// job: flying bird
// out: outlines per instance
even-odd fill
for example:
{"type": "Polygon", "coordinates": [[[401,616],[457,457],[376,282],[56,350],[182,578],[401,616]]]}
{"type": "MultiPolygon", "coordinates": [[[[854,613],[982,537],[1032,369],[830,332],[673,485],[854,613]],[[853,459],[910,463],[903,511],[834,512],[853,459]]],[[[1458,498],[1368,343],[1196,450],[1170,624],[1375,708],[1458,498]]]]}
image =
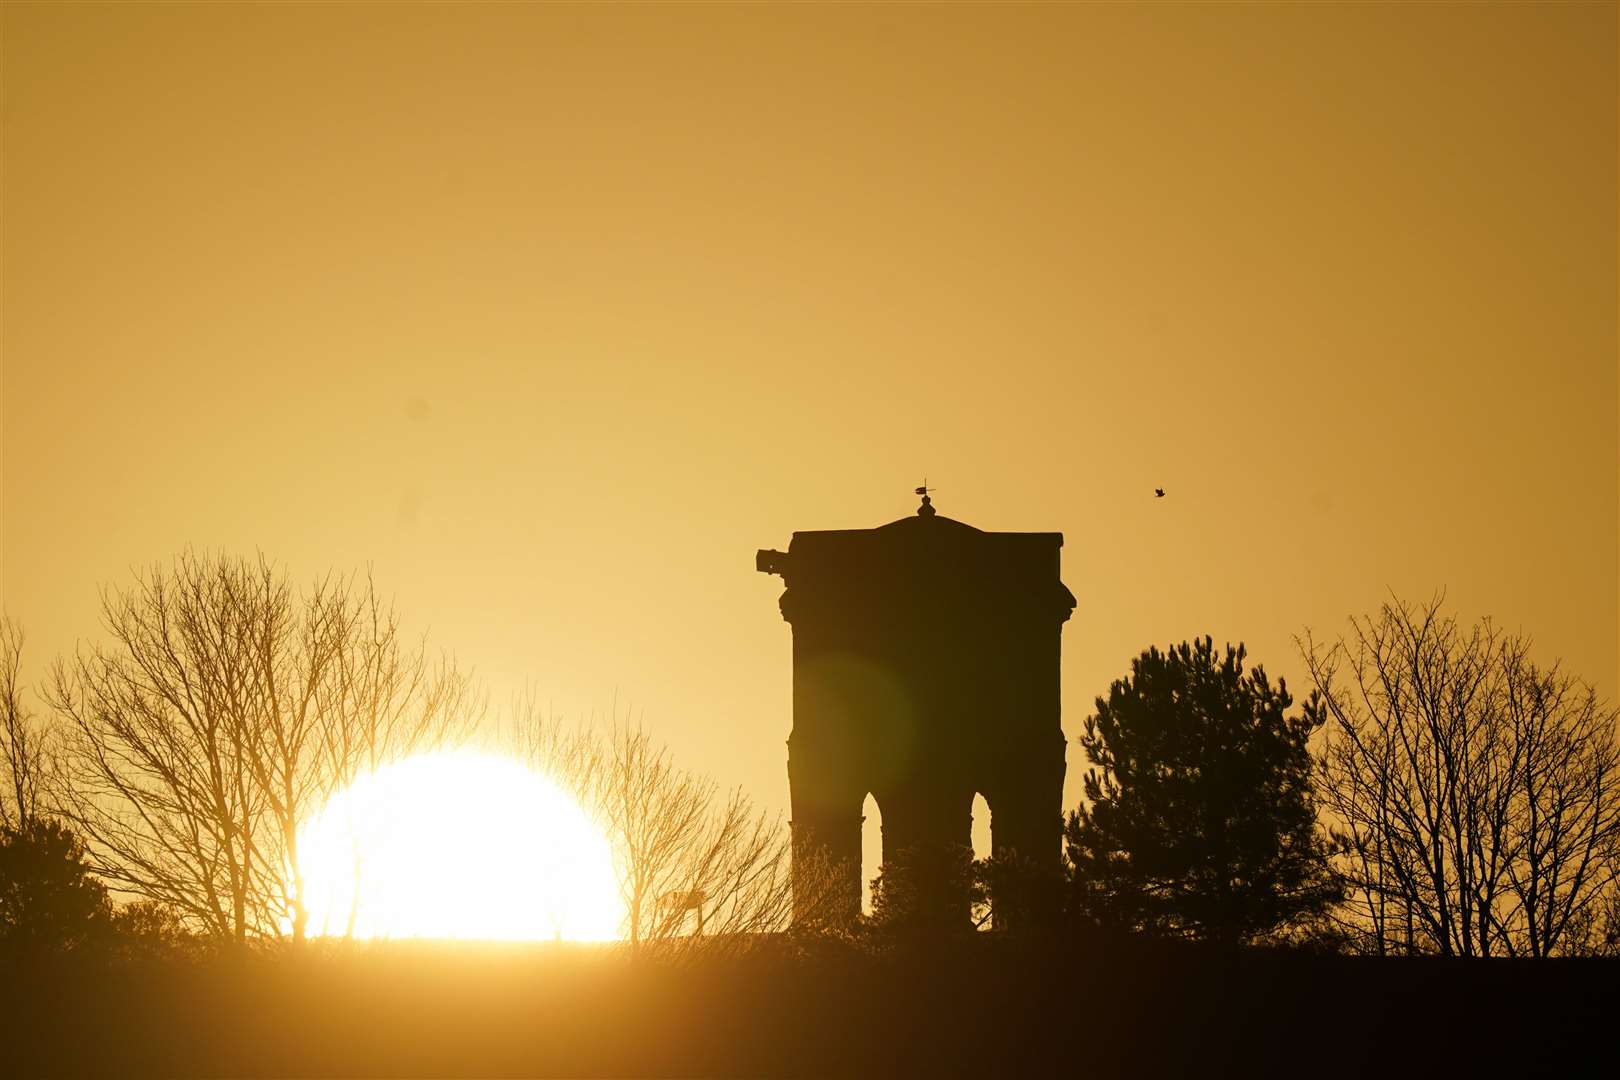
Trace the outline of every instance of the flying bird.
{"type": "Polygon", "coordinates": [[[1160,498],[1165,497],[1165,490],[1162,488],[1155,488],[1154,491],[1155,497],[1160,498]]]}

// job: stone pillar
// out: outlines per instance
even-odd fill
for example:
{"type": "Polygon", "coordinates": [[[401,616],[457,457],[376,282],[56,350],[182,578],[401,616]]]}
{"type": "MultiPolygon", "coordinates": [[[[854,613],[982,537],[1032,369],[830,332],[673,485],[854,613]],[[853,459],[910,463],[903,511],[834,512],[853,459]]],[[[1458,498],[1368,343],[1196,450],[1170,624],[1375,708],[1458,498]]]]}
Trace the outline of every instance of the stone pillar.
{"type": "Polygon", "coordinates": [[[860,916],[862,889],[862,812],[865,794],[843,767],[811,751],[796,751],[790,746],[789,766],[793,871],[793,913],[795,925],[846,926],[860,916]]]}

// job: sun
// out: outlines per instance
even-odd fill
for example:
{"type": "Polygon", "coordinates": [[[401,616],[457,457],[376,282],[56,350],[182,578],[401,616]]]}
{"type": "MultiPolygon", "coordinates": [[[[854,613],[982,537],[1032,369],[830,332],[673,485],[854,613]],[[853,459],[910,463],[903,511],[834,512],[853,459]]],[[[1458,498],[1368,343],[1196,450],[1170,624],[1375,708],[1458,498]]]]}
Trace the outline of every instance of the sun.
{"type": "Polygon", "coordinates": [[[299,859],[304,871],[310,936],[601,941],[620,937],[624,914],[610,845],[575,802],[544,777],[512,759],[473,751],[453,751],[413,756],[363,776],[330,799],[299,831],[299,859]]]}

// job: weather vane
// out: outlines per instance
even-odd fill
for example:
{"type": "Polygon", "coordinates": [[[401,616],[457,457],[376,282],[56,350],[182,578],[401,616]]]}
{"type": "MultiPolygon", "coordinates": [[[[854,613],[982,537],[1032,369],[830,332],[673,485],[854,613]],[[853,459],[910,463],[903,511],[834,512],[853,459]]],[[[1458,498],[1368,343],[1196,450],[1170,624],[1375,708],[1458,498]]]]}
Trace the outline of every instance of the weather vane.
{"type": "Polygon", "coordinates": [[[929,493],[938,489],[927,486],[927,479],[925,475],[923,484],[914,489],[914,494],[921,496],[921,505],[917,511],[920,516],[933,516],[936,512],[932,505],[932,501],[929,493]]]}

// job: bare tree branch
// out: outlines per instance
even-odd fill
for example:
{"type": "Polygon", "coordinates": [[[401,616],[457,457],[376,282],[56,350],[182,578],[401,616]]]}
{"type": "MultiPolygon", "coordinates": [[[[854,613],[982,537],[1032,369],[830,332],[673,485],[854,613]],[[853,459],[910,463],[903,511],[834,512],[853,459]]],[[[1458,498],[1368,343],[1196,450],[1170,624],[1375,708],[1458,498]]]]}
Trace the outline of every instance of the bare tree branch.
{"type": "Polygon", "coordinates": [[[393,612],[381,602],[370,579],[324,577],[299,596],[270,562],[186,554],[142,574],[130,588],[103,590],[102,615],[109,642],[57,663],[49,697],[69,728],[57,796],[64,815],[85,836],[97,871],[116,887],[174,907],[209,934],[241,943],[250,937],[305,936],[308,917],[297,830],[306,817],[359,773],[463,733],[470,725],[468,681],[449,660],[430,664],[423,647],[403,644],[393,612]]]}
{"type": "Polygon", "coordinates": [[[20,627],[8,617],[0,616],[0,759],[5,769],[4,790],[0,790],[0,826],[14,830],[23,830],[40,814],[42,789],[48,758],[44,731],[22,700],[19,672],[24,636],[20,627]]]}
{"type": "Polygon", "coordinates": [[[740,943],[752,935],[784,929],[792,906],[788,834],[780,818],[758,810],[741,790],[722,790],[713,781],[677,768],[666,749],[639,726],[614,720],[605,730],[565,727],[527,701],[520,702],[513,739],[523,759],[571,791],[604,831],[615,850],[626,917],[626,934],[633,950],[655,945],[665,955],[675,948],[740,943]]]}
{"type": "Polygon", "coordinates": [[[1442,611],[1442,597],[1419,607],[1392,601],[1374,618],[1353,619],[1349,635],[1324,648],[1308,636],[1299,643],[1329,719],[1318,762],[1321,799],[1337,840],[1339,868],[1351,891],[1340,912],[1345,928],[1370,952],[1545,956],[1589,952],[1601,944],[1604,905],[1611,903],[1620,870],[1620,757],[1615,710],[1600,703],[1592,689],[1554,667],[1539,670],[1530,660],[1528,640],[1499,633],[1487,620],[1466,631],[1442,611]]]}

